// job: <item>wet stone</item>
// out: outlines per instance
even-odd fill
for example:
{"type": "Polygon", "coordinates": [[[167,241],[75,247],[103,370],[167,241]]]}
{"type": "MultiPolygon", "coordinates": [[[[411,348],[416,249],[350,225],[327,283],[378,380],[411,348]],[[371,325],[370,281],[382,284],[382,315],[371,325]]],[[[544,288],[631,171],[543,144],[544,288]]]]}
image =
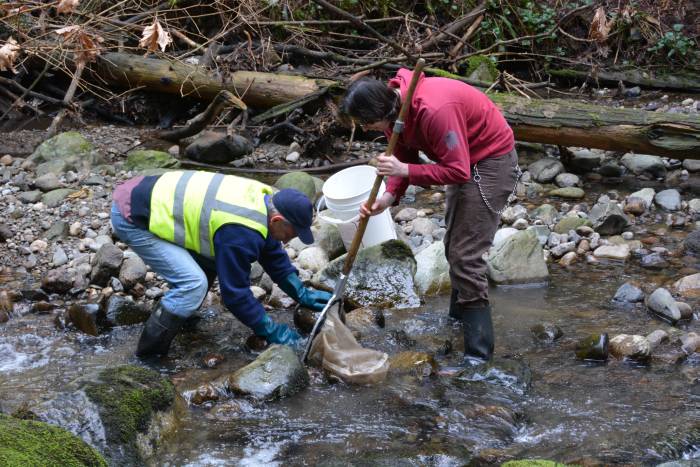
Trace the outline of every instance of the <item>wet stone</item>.
{"type": "Polygon", "coordinates": [[[580,360],[601,361],[605,361],[608,359],[609,349],[609,338],[607,333],[601,334],[593,334],[579,341],[576,346],[576,358],[580,360]]]}
{"type": "Polygon", "coordinates": [[[658,288],[646,298],[646,306],[652,311],[664,319],[674,324],[681,319],[681,313],[677,305],[675,300],[672,296],[669,291],[664,288],[658,288]]]}
{"type": "Polygon", "coordinates": [[[658,328],[657,330],[653,331],[646,336],[647,341],[649,342],[652,350],[659,345],[669,341],[669,336],[667,332],[658,328]]]}
{"type": "Polygon", "coordinates": [[[267,342],[265,338],[254,334],[249,336],[246,341],[245,346],[249,351],[256,352],[262,352],[267,346],[267,342]]]}
{"type": "Polygon", "coordinates": [[[700,229],[695,230],[689,234],[684,241],[684,248],[686,252],[696,255],[700,253],[700,229]]]}
{"type": "Polygon", "coordinates": [[[223,355],[215,353],[211,353],[206,355],[202,358],[202,362],[205,367],[210,368],[215,368],[226,359],[223,355]]]}
{"type": "Polygon", "coordinates": [[[98,322],[101,321],[102,312],[98,304],[74,304],[69,307],[68,313],[71,324],[72,323],[81,331],[87,334],[95,336],[99,335],[99,327],[98,322]]]}
{"type": "Polygon", "coordinates": [[[390,357],[390,367],[389,372],[394,375],[401,374],[408,374],[422,378],[431,376],[437,372],[437,364],[432,356],[426,353],[410,351],[404,351],[390,357]]]}
{"type": "Polygon", "coordinates": [[[192,391],[186,391],[183,395],[186,401],[194,405],[202,405],[211,402],[218,401],[221,397],[220,391],[212,384],[204,384],[192,391]]]}
{"type": "Polygon", "coordinates": [[[645,296],[644,292],[637,286],[633,284],[628,282],[619,287],[614,296],[613,299],[614,302],[623,303],[635,303],[643,301],[645,296]]]}
{"type": "Polygon", "coordinates": [[[530,329],[533,335],[538,341],[542,342],[549,343],[553,342],[563,336],[563,332],[557,325],[550,323],[542,323],[532,326],[530,329]]]}
{"type": "Polygon", "coordinates": [[[9,225],[2,223],[0,223],[0,242],[3,242],[13,237],[13,233],[9,225]]]}
{"type": "Polygon", "coordinates": [[[629,359],[639,361],[644,361],[648,360],[651,354],[651,346],[649,342],[644,336],[621,334],[614,337],[610,340],[610,351],[616,358],[623,359],[629,359]]]}
{"type": "Polygon", "coordinates": [[[71,290],[74,284],[75,276],[74,272],[65,266],[57,269],[49,270],[42,279],[42,289],[49,293],[57,293],[62,294],[71,290]]]}
{"type": "Polygon", "coordinates": [[[309,376],[294,350],[287,346],[272,345],[253,362],[230,375],[227,380],[227,387],[231,392],[250,396],[256,399],[265,400],[291,396],[307,386],[309,382],[309,376]]]}
{"type": "Polygon", "coordinates": [[[294,323],[297,329],[302,333],[307,334],[311,332],[319,315],[320,314],[309,309],[301,307],[296,307],[294,311],[293,318],[294,323]]]}
{"type": "Polygon", "coordinates": [[[111,276],[119,276],[119,270],[123,256],[123,252],[117,247],[110,243],[106,243],[99,248],[92,263],[93,267],[91,278],[92,283],[103,286],[106,285],[111,276]]]}
{"type": "Polygon", "coordinates": [[[640,265],[644,268],[648,269],[659,270],[667,268],[669,265],[668,261],[659,253],[654,253],[643,256],[640,261],[640,265]]]}
{"type": "Polygon", "coordinates": [[[116,326],[138,324],[146,321],[150,315],[150,311],[144,304],[140,304],[119,295],[112,295],[107,300],[104,313],[105,324],[109,326],[116,326]]]}

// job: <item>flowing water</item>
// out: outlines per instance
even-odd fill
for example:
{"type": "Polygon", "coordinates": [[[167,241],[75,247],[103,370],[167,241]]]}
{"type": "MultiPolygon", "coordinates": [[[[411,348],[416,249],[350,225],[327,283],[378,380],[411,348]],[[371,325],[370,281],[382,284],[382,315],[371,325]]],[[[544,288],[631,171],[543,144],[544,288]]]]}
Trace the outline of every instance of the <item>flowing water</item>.
{"type": "MultiPolygon", "coordinates": [[[[386,311],[386,328],[363,338],[363,344],[394,353],[404,350],[433,350],[447,339],[455,345],[451,353],[436,356],[441,369],[437,374],[391,374],[385,383],[372,387],[353,387],[328,381],[318,370],[312,370],[312,385],[298,395],[277,402],[258,403],[237,399],[216,402],[208,407],[190,407],[178,400],[179,428],[158,455],[158,465],[461,465],[475,455],[483,463],[511,458],[534,457],[571,461],[589,458],[604,462],[654,463],[658,456],[651,447],[668,433],[689,431],[700,422],[700,400],[697,389],[700,367],[698,359],[676,365],[656,362],[643,366],[616,361],[594,365],[574,360],[573,345],[579,337],[598,332],[640,334],[668,327],[640,309],[618,309],[610,306],[610,298],[620,284],[629,279],[650,280],[648,273],[615,262],[596,266],[579,265],[570,270],[554,267],[549,285],[537,288],[499,288],[492,291],[497,342],[494,368],[457,374],[449,369],[461,362],[460,328],[447,317],[448,297],[429,297],[420,309],[386,311]],[[555,323],[565,335],[553,344],[537,344],[529,327],[542,322],[555,323]]],[[[13,318],[0,329],[0,399],[5,412],[51,398],[74,379],[107,367],[131,361],[140,326],[124,327],[98,338],[57,330],[50,315],[27,314],[13,318]]],[[[247,332],[224,311],[201,323],[198,331],[179,336],[170,358],[158,368],[173,379],[180,393],[232,371],[255,357],[242,348],[247,332]],[[219,352],[226,358],[220,368],[206,369],[200,360],[209,352],[219,352]]],[[[694,457],[700,454],[689,445],[679,456],[694,457]]]]}

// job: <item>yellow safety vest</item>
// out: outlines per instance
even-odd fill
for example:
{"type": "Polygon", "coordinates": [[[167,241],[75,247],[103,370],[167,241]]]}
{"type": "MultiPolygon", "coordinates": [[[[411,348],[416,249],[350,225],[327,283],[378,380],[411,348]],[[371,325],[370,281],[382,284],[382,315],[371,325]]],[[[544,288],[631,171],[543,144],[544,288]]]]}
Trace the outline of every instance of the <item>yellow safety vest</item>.
{"type": "Polygon", "coordinates": [[[163,239],[210,258],[214,257],[213,237],[218,228],[226,224],[234,223],[251,228],[267,239],[268,229],[267,208],[264,197],[274,192],[270,186],[247,178],[200,171],[173,171],[161,175],[153,187],[150,203],[149,231],[163,239]]]}

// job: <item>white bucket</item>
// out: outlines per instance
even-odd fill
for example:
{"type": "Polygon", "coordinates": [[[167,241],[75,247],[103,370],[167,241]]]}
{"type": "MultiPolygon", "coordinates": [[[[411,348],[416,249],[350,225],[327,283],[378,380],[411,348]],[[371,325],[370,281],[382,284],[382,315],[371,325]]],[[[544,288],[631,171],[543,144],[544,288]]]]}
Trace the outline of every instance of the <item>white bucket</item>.
{"type": "MultiPolygon", "coordinates": [[[[331,176],[324,184],[322,189],[323,195],[317,206],[317,210],[324,201],[328,210],[318,213],[319,219],[337,226],[346,249],[349,249],[359,224],[359,209],[369,198],[376,176],[376,169],[366,165],[345,169],[331,176]]],[[[379,244],[385,241],[397,238],[395,227],[390,211],[387,209],[380,214],[370,217],[360,247],[364,248],[379,244]]],[[[378,197],[384,193],[386,184],[382,183],[378,193],[378,197]]]]}

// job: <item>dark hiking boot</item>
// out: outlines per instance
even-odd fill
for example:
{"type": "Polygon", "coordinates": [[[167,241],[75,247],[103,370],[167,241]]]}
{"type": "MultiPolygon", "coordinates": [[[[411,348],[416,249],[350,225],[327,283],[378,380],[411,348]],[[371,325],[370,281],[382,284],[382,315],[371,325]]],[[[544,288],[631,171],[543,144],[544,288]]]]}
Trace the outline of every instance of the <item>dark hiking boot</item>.
{"type": "Polygon", "coordinates": [[[483,363],[490,360],[493,356],[494,344],[494,336],[490,305],[486,304],[482,305],[461,306],[461,311],[464,336],[464,343],[465,363],[474,364],[483,363]]]}
{"type": "Polygon", "coordinates": [[[167,354],[172,341],[182,327],[185,319],[167,311],[159,304],[146,322],[138,343],[136,353],[137,357],[162,356],[167,354]]]}

